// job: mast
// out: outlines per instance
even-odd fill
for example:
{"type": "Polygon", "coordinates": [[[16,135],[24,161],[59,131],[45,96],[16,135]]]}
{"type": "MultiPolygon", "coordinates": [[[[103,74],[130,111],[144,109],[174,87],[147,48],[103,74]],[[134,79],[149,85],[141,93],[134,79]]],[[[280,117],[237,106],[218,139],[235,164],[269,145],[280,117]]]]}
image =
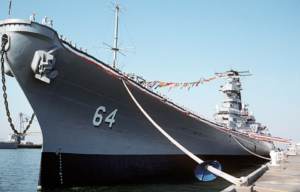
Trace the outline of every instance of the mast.
{"type": "Polygon", "coordinates": [[[119,50],[117,46],[119,45],[117,45],[118,35],[118,19],[119,5],[116,5],[115,10],[115,30],[114,43],[114,47],[111,49],[114,51],[113,62],[112,67],[116,69],[117,69],[117,54],[118,50],[119,50]]]}
{"type": "MultiPolygon", "coordinates": [[[[112,2],[113,7],[108,7],[115,12],[115,23],[114,40],[114,45],[112,46],[103,42],[104,45],[110,48],[105,50],[112,50],[113,52],[113,60],[111,66],[113,68],[117,70],[117,71],[121,71],[118,68],[117,53],[119,53],[124,56],[127,56],[120,51],[121,50],[123,50],[127,48],[134,48],[136,47],[131,47],[119,48],[118,45],[118,24],[119,26],[118,20],[119,14],[118,16],[119,11],[122,12],[121,8],[125,10],[125,6],[124,6],[120,4],[114,5],[112,2]]],[[[103,52],[101,51],[96,51],[99,52],[103,52]]],[[[103,51],[105,51],[104,49],[103,51]]]]}

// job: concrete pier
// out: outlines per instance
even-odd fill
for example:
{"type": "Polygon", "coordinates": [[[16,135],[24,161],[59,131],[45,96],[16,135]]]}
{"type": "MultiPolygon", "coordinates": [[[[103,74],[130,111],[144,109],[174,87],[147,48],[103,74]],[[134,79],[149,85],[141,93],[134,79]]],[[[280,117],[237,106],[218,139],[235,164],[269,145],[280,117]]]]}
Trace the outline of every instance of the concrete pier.
{"type": "Polygon", "coordinates": [[[232,185],[221,192],[240,192],[244,191],[255,192],[272,192],[276,191],[280,192],[293,191],[293,192],[300,191],[300,156],[298,155],[296,156],[289,156],[285,162],[278,165],[279,166],[274,166],[267,164],[263,166],[259,169],[248,175],[248,183],[253,186],[247,187],[236,187],[232,185]]]}

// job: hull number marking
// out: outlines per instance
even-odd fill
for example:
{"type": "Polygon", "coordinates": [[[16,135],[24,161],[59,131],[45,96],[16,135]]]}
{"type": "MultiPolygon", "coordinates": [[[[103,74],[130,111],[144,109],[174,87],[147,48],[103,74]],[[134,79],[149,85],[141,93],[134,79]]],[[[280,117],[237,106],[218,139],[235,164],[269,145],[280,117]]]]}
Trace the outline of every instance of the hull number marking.
{"type": "MultiPolygon", "coordinates": [[[[106,112],[106,108],[103,106],[99,106],[101,107],[98,107],[95,113],[93,120],[93,125],[97,127],[99,127],[101,124],[103,120],[103,115],[101,114],[106,112]]],[[[104,121],[105,123],[109,123],[109,127],[112,128],[112,126],[115,122],[115,117],[118,110],[119,109],[116,109],[110,113],[105,119],[104,121]]]]}

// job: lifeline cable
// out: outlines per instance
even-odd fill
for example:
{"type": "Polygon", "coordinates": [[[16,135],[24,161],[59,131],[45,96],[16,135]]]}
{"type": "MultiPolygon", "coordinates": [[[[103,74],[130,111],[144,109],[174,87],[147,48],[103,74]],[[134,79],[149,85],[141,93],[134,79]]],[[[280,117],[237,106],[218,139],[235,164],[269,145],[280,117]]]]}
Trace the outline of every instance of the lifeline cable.
{"type": "Polygon", "coordinates": [[[254,153],[249,150],[245,147],[236,139],[234,135],[231,134],[232,136],[239,145],[247,151],[252,154],[256,156],[267,160],[271,160],[271,158],[267,158],[254,153]]]}
{"type": "MultiPolygon", "coordinates": [[[[214,128],[227,134],[232,136],[238,144],[239,144],[247,151],[252,154],[256,156],[267,160],[271,160],[271,158],[267,158],[254,153],[244,147],[236,138],[237,137],[233,135],[232,132],[228,133],[228,132],[217,128],[213,126],[214,128]]],[[[239,139],[244,141],[245,142],[255,145],[254,143],[246,140],[242,138],[239,138],[239,139]]],[[[256,146],[264,149],[266,147],[256,146]]]]}
{"type": "MultiPolygon", "coordinates": [[[[144,110],[139,104],[130,91],[127,86],[123,79],[122,80],[124,85],[129,94],[135,103],[141,111],[152,124],[168,139],[181,150],[190,157],[198,163],[200,164],[204,162],[204,161],[199,158],[185,148],[181,145],[163,130],[160,126],[155,123],[152,119],[144,110]]],[[[205,168],[208,170],[216,175],[217,175],[238,186],[241,186],[242,184],[243,178],[239,179],[232,176],[213,167],[209,165],[205,168]]]]}
{"type": "MultiPolygon", "coordinates": [[[[216,128],[213,126],[214,128],[223,132],[229,135],[233,136],[234,139],[237,137],[233,135],[232,132],[229,133],[223,130],[216,128]]],[[[239,139],[244,141],[245,142],[255,145],[254,143],[246,140],[242,138],[239,138],[239,139]]],[[[256,146],[264,149],[266,149],[266,147],[258,146],[256,146]]],[[[266,160],[272,160],[270,158],[266,160]]],[[[262,157],[258,155],[257,155],[255,156],[262,157]]],[[[251,153],[252,152],[248,151],[249,152],[251,153]]],[[[265,158],[264,156],[263,158],[265,158]]]]}
{"type": "MultiPolygon", "coordinates": [[[[229,135],[231,135],[235,137],[237,137],[233,135],[232,132],[228,132],[221,129],[215,128],[217,127],[211,126],[214,128],[225,133],[229,135]]],[[[242,138],[239,138],[239,139],[244,141],[245,142],[255,145],[255,143],[248,141],[242,138]]],[[[268,148],[264,147],[258,145],[257,147],[264,148],[262,149],[266,149],[268,148]]]]}

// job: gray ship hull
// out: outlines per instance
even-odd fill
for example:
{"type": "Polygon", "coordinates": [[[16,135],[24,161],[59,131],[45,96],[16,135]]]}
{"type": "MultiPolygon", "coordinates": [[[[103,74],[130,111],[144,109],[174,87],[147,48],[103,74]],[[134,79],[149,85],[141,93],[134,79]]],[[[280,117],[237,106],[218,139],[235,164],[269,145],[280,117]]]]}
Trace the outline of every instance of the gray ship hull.
{"type": "Polygon", "coordinates": [[[16,142],[7,142],[3,141],[5,142],[0,141],[0,149],[17,149],[18,145],[18,143],[16,142]]]}
{"type": "MultiPolygon", "coordinates": [[[[203,158],[217,157],[219,161],[223,157],[242,156],[246,158],[251,155],[235,141],[227,129],[183,109],[168,101],[103,63],[61,41],[54,30],[40,24],[26,20],[5,20],[0,23],[0,29],[1,37],[5,32],[9,37],[9,48],[6,52],[5,57],[6,65],[11,69],[6,73],[12,73],[25,94],[39,121],[43,136],[43,145],[39,185],[44,188],[97,185],[104,183],[127,179],[167,174],[184,171],[195,165],[188,157],[161,134],[140,111],[132,100],[124,86],[122,81],[126,82],[130,90],[139,103],[152,118],[159,125],[171,136],[191,152],[203,158]],[[58,75],[48,83],[35,78],[36,73],[32,69],[32,65],[36,52],[41,50],[51,54],[54,49],[55,65],[52,70],[58,71],[58,75]],[[100,122],[99,114],[103,119],[99,126],[95,126],[95,121],[100,122]],[[106,109],[95,113],[99,107],[106,109]]],[[[266,156],[272,148],[272,143],[250,138],[243,134],[233,132],[244,147],[258,154],[266,156]]]]}

